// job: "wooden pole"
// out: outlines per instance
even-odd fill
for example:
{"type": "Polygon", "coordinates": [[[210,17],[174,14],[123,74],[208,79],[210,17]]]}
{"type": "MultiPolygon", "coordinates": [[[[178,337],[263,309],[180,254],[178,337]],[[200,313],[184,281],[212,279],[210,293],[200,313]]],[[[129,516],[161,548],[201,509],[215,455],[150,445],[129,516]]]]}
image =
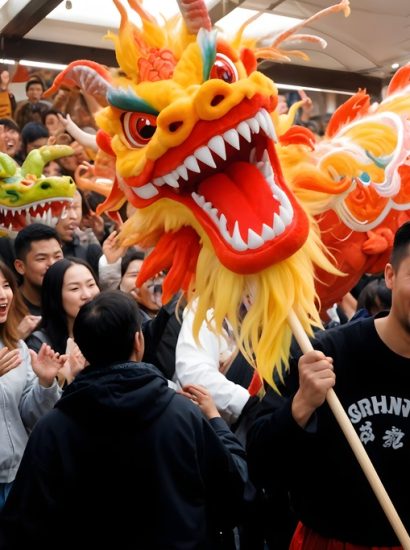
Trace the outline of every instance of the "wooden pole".
{"type": "MultiPolygon", "coordinates": [[[[354,428],[332,387],[327,393],[326,400],[345,436],[357,459],[379,502],[404,550],[410,550],[410,538],[404,526],[371,461],[354,428]]],[[[306,353],[314,349],[299,320],[292,309],[288,316],[288,321],[292,331],[303,353],[306,353]]]]}

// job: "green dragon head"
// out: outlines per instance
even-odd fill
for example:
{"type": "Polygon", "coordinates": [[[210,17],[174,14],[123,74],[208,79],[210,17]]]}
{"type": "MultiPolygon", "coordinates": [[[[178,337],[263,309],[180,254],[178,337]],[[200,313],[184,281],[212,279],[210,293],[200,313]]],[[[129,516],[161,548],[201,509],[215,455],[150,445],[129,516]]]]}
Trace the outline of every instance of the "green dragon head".
{"type": "Polygon", "coordinates": [[[45,165],[52,160],[74,154],[70,146],[55,145],[41,147],[30,152],[21,167],[17,166],[13,159],[4,153],[0,153],[0,235],[13,234],[32,222],[38,222],[54,226],[65,206],[72,201],[76,187],[72,178],[68,176],[44,176],[42,172],[45,165]]]}

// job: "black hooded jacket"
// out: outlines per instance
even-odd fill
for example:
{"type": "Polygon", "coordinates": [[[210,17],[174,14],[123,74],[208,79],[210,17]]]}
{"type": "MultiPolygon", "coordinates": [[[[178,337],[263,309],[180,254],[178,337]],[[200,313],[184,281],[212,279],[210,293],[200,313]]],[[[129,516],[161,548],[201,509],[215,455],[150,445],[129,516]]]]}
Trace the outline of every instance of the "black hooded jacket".
{"type": "Polygon", "coordinates": [[[0,535],[4,538],[0,548],[19,548],[38,547],[43,549],[110,548],[151,550],[216,548],[213,537],[217,531],[235,524],[247,477],[244,451],[221,419],[206,420],[196,405],[167,387],[166,381],[152,365],[131,362],[104,368],[87,367],[66,390],[54,409],[38,422],[30,438],[15,482],[1,516],[0,535]]]}

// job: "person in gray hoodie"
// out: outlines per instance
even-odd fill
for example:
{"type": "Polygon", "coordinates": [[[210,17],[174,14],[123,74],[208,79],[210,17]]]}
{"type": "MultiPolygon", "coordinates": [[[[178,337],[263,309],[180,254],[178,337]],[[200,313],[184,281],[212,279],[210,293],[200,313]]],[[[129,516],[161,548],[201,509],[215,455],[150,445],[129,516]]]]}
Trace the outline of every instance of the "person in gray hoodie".
{"type": "Polygon", "coordinates": [[[39,351],[38,356],[34,351],[29,351],[25,343],[19,339],[17,328],[17,301],[21,299],[18,293],[15,279],[11,271],[4,263],[0,262],[0,509],[2,508],[12,485],[25,447],[28,439],[28,433],[43,414],[53,407],[60,396],[61,392],[56,381],[56,376],[61,366],[58,355],[48,346],[44,344],[39,351]]]}

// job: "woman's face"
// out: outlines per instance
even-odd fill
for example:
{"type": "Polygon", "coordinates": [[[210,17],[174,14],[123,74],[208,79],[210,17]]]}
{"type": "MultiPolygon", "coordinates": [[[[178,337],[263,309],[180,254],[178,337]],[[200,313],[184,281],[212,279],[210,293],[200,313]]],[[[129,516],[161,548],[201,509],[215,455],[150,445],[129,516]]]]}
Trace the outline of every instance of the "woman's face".
{"type": "Polygon", "coordinates": [[[13,292],[8,282],[0,270],[0,324],[6,322],[8,314],[11,304],[13,297],[13,292]]]}
{"type": "Polygon", "coordinates": [[[136,279],[142,266],[143,260],[137,259],[130,261],[126,271],[123,276],[120,285],[120,289],[124,292],[128,293],[136,288],[136,279]]]}
{"type": "Polygon", "coordinates": [[[74,264],[66,270],[64,277],[62,291],[62,300],[63,308],[68,318],[75,319],[81,306],[89,301],[97,295],[100,291],[92,274],[87,267],[79,264],[74,264]]]}

